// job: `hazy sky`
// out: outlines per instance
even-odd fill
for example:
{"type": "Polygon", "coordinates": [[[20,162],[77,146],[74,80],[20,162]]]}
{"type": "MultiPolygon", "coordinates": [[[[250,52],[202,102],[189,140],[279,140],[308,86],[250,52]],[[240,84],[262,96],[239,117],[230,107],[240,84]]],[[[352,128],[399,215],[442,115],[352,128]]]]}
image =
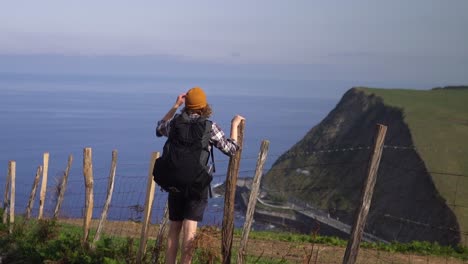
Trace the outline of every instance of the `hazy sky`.
{"type": "Polygon", "coordinates": [[[381,1],[377,0],[329,1],[296,0],[240,1],[121,1],[84,1],[2,1],[0,8],[0,55],[48,54],[89,56],[100,55],[124,55],[163,56],[189,62],[223,64],[299,65],[305,65],[304,78],[308,77],[309,68],[331,68],[326,79],[338,74],[343,78],[371,78],[432,78],[436,81],[459,82],[468,82],[468,0],[437,1],[433,0],[403,0],[381,1]]]}

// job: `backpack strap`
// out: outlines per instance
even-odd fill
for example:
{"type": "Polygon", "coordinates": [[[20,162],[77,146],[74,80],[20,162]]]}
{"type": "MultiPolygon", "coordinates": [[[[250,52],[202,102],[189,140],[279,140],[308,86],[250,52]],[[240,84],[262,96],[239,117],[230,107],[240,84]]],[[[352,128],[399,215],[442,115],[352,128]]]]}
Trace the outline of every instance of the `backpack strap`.
{"type": "MultiPolygon", "coordinates": [[[[211,146],[210,150],[210,154],[212,162],[212,168],[211,173],[215,173],[216,172],[214,158],[214,150],[213,152],[214,146],[211,146]]],[[[213,197],[211,185],[210,183],[209,188],[209,198],[212,198],[213,197]]]]}
{"type": "MultiPolygon", "coordinates": [[[[213,174],[216,172],[214,157],[214,146],[211,144],[209,144],[210,150],[210,154],[211,158],[212,168],[210,173],[213,174]]],[[[207,131],[211,131],[210,132],[211,135],[212,125],[212,121],[208,120],[207,121],[207,131]]],[[[209,198],[212,198],[213,196],[211,185],[210,183],[209,185],[209,198]]]]}
{"type": "Polygon", "coordinates": [[[216,171],[214,157],[214,150],[213,152],[214,147],[212,146],[211,145],[210,154],[211,158],[213,167],[213,171],[211,172],[215,173],[216,171]]]}
{"type": "Polygon", "coordinates": [[[213,198],[212,188],[211,187],[211,183],[209,186],[209,198],[213,198]]]}

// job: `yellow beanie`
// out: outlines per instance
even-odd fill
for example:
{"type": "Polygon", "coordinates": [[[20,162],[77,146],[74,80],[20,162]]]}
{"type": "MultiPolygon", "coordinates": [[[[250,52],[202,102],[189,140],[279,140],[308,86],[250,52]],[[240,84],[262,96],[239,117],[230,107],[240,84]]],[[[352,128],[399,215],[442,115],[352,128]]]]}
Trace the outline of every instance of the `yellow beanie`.
{"type": "Polygon", "coordinates": [[[188,109],[192,109],[196,110],[204,108],[207,105],[206,96],[205,92],[199,87],[195,87],[191,89],[186,93],[185,101],[185,105],[188,109]]]}

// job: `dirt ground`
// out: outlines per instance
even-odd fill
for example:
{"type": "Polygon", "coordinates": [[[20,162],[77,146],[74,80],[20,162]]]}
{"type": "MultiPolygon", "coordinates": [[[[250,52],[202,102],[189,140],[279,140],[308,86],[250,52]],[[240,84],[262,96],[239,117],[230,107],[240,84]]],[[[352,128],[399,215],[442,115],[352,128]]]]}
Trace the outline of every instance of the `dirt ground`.
{"type": "MultiPolygon", "coordinates": [[[[249,239],[246,251],[248,258],[248,262],[255,263],[258,258],[271,260],[271,263],[318,263],[322,264],[341,263],[345,252],[345,248],[318,244],[249,239]]],[[[424,264],[428,263],[435,264],[455,264],[468,263],[468,261],[447,257],[425,256],[411,254],[393,253],[361,248],[358,256],[357,263],[364,264],[377,264],[381,263],[406,264],[424,264]]],[[[221,246],[221,231],[210,228],[201,228],[198,235],[197,246],[204,253],[220,258],[221,246]]],[[[141,223],[126,221],[108,221],[104,226],[104,233],[109,236],[130,237],[139,238],[141,233],[141,223]]],[[[83,219],[61,219],[60,222],[81,226],[83,225],[83,219]]],[[[151,225],[149,229],[149,240],[155,240],[158,229],[158,225],[151,225]]],[[[238,238],[234,238],[233,246],[236,253],[240,243],[238,238]]],[[[91,229],[96,229],[98,224],[98,220],[93,220],[91,224],[91,229]]]]}

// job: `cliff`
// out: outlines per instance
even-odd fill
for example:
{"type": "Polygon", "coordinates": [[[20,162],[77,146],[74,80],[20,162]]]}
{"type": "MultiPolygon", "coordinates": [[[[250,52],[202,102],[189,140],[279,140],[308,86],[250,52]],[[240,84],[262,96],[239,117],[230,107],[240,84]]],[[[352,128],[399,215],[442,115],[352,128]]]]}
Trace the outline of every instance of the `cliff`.
{"type": "MultiPolygon", "coordinates": [[[[443,244],[457,244],[461,242],[463,230],[467,230],[466,225],[468,214],[456,207],[463,207],[466,198],[464,188],[468,186],[467,177],[451,177],[441,178],[432,171],[435,167],[445,172],[457,167],[457,173],[464,174],[463,156],[452,155],[448,159],[459,166],[447,167],[443,160],[448,158],[443,153],[439,153],[439,160],[433,151],[447,142],[436,142],[438,125],[448,126],[433,120],[441,117],[431,111],[454,117],[448,110],[455,107],[462,117],[467,110],[462,105],[463,98],[468,99],[468,90],[443,90],[423,91],[429,95],[415,91],[354,88],[344,94],[341,100],[325,119],[307,133],[304,137],[289,150],[278,158],[263,180],[262,187],[268,193],[269,199],[279,201],[299,201],[315,206],[346,223],[352,224],[353,213],[357,206],[365,176],[377,122],[388,126],[384,152],[382,158],[366,228],[367,232],[386,240],[405,242],[415,240],[436,241],[443,244]],[[444,102],[440,108],[436,107],[438,98],[449,93],[456,93],[442,99],[453,99],[452,106],[444,102]],[[460,187],[454,195],[447,187],[455,181],[460,187]],[[416,118],[420,112],[424,114],[425,118],[416,118]],[[414,106],[422,106],[415,110],[414,106]]],[[[458,118],[459,128],[455,134],[468,132],[467,120],[458,118]]],[[[461,150],[468,150],[467,145],[463,141],[461,150]]]]}

